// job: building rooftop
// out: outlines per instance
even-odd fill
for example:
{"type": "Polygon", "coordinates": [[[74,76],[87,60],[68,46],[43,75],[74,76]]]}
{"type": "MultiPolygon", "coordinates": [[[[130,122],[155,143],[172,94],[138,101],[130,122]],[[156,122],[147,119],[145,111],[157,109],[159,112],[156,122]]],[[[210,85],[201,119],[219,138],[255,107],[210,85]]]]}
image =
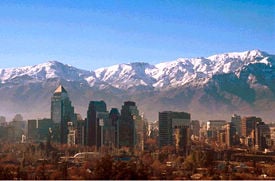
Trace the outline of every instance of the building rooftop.
{"type": "Polygon", "coordinates": [[[60,93],[64,92],[67,93],[67,92],[63,86],[61,85],[59,85],[57,89],[56,89],[54,93],[60,93]]]}

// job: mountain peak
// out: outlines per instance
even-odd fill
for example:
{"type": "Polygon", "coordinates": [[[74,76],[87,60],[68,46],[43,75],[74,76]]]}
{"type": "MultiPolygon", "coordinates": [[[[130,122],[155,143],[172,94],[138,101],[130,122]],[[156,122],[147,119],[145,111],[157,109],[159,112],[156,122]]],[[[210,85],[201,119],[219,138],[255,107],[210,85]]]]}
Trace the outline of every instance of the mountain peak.
{"type": "Polygon", "coordinates": [[[4,69],[0,70],[0,82],[5,82],[17,78],[23,81],[24,77],[27,77],[33,81],[42,81],[53,78],[63,79],[71,81],[78,81],[85,82],[91,86],[93,86],[92,81],[93,83],[98,82],[108,84],[117,88],[126,89],[130,87],[147,86],[158,89],[170,87],[176,87],[191,83],[199,84],[203,84],[216,74],[231,73],[235,73],[237,72],[249,64],[258,63],[270,64],[270,59],[266,58],[270,55],[259,50],[258,49],[242,52],[234,52],[214,55],[207,58],[180,58],[173,61],[160,63],[156,65],[152,65],[144,62],[138,62],[119,64],[108,67],[98,69],[94,71],[88,71],[82,70],[55,60],[51,60],[47,62],[33,66],[9,69],[4,69]]]}

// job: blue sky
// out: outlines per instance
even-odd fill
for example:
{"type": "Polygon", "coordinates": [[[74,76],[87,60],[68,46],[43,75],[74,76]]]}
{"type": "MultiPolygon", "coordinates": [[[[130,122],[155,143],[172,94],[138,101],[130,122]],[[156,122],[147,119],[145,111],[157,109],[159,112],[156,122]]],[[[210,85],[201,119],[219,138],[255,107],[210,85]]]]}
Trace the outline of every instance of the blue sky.
{"type": "Polygon", "coordinates": [[[38,64],[51,60],[55,60],[81,68],[91,70],[120,63],[125,63],[141,61],[155,64],[160,62],[173,60],[180,57],[206,57],[212,54],[259,49],[275,55],[275,9],[274,0],[228,0],[224,1],[218,0],[158,0],[127,0],[123,1],[91,0],[50,0],[46,1],[34,0],[15,1],[11,0],[0,0],[0,68],[4,68],[38,64]]]}

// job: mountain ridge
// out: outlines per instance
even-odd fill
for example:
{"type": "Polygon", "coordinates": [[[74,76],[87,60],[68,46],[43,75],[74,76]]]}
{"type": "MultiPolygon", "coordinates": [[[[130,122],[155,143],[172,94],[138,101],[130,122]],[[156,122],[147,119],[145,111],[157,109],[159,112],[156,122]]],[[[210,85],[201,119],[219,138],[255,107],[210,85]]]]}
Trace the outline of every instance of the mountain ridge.
{"type": "Polygon", "coordinates": [[[152,119],[156,119],[158,112],[164,110],[191,111],[196,112],[194,118],[203,119],[207,119],[211,117],[212,112],[216,110],[221,113],[220,118],[224,118],[226,114],[237,113],[252,114],[257,113],[268,112],[267,118],[272,118],[272,110],[270,105],[275,105],[275,79],[274,56],[259,50],[253,50],[249,51],[228,53],[213,55],[206,58],[202,57],[196,58],[180,58],[176,60],[153,65],[144,62],[124,63],[98,69],[92,71],[80,69],[56,61],[52,61],[32,66],[27,66],[19,68],[0,69],[0,95],[1,93],[0,104],[2,111],[0,108],[0,115],[10,111],[12,115],[15,111],[29,112],[34,115],[36,110],[30,110],[21,106],[28,104],[41,105],[37,110],[38,114],[42,111],[48,110],[48,114],[40,114],[48,117],[49,113],[50,99],[52,92],[59,84],[63,84],[71,94],[70,96],[78,111],[85,115],[86,108],[89,100],[104,99],[109,106],[119,107],[127,100],[132,100],[140,103],[142,111],[152,119]],[[197,116],[196,114],[201,114],[205,112],[205,116],[197,116]]]}

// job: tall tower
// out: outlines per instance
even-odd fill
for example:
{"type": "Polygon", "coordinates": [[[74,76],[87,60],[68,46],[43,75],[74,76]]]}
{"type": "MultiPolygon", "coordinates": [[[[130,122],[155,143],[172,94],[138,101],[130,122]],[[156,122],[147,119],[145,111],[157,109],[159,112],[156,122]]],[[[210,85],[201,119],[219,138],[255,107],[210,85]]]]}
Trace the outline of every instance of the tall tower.
{"type": "Polygon", "coordinates": [[[68,94],[64,87],[61,84],[55,91],[51,99],[51,119],[55,125],[54,130],[54,141],[59,142],[62,144],[66,144],[67,143],[68,129],[67,127],[69,122],[75,123],[76,117],[75,119],[74,108],[71,104],[68,94]]]}
{"type": "Polygon", "coordinates": [[[242,135],[242,131],[241,133],[242,129],[241,116],[235,114],[233,115],[232,115],[231,119],[232,125],[236,128],[236,132],[240,137],[242,135]]]}
{"type": "Polygon", "coordinates": [[[139,134],[139,129],[142,129],[137,125],[141,125],[138,123],[142,121],[140,115],[139,116],[139,111],[137,107],[135,102],[129,101],[126,102],[125,101],[123,107],[122,105],[121,114],[121,121],[119,127],[120,132],[119,134],[119,138],[120,146],[124,146],[128,147],[133,148],[141,142],[139,134]]]}
{"type": "Polygon", "coordinates": [[[120,118],[120,114],[117,108],[112,108],[110,112],[109,117],[111,125],[111,129],[110,133],[111,131],[112,144],[117,148],[119,148],[119,128],[120,118]]]}
{"type": "Polygon", "coordinates": [[[106,122],[108,119],[109,115],[107,111],[106,104],[104,101],[90,101],[89,106],[87,113],[86,132],[86,145],[91,146],[97,146],[97,147],[101,146],[103,138],[102,137],[103,135],[102,130],[103,132],[104,121],[106,122]]]}

